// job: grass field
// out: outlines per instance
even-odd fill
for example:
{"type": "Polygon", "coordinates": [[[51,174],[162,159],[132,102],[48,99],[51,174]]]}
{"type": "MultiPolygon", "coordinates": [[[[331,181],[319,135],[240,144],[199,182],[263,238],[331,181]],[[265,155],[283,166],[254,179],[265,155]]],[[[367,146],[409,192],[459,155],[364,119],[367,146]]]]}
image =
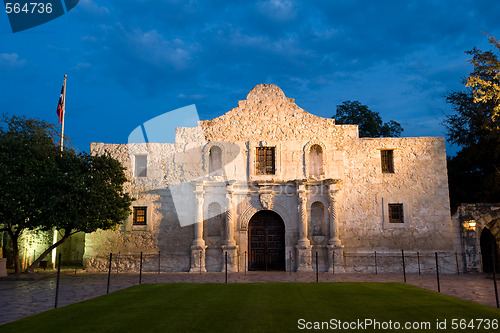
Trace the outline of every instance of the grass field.
{"type": "MultiPolygon", "coordinates": [[[[387,332],[398,323],[402,326],[399,332],[424,332],[423,326],[428,322],[432,331],[447,332],[498,332],[500,328],[494,329],[495,322],[500,321],[500,310],[447,296],[402,283],[275,283],[207,284],[183,283],[179,284],[155,284],[136,286],[93,299],[52,310],[0,326],[0,332],[200,332],[280,332],[307,331],[315,325],[323,325],[323,331],[344,332],[387,332]],[[479,319],[490,319],[490,330],[478,329],[479,319]],[[404,330],[406,322],[413,324],[419,323],[420,329],[404,330]],[[376,320],[378,324],[366,325],[365,319],[376,320]],[[351,329],[342,329],[347,322],[351,329]],[[437,330],[438,321],[443,329],[437,330]],[[454,322],[458,330],[451,329],[454,322]],[[472,323],[474,327],[463,327],[472,323]]],[[[488,321],[480,323],[485,329],[488,321]]]]}

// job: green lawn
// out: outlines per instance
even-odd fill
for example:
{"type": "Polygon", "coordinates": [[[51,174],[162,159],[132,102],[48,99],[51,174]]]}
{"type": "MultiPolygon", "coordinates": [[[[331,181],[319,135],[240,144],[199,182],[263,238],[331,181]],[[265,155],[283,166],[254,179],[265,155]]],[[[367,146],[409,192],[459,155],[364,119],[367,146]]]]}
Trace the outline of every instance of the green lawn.
{"type": "MultiPolygon", "coordinates": [[[[339,322],[355,322],[367,319],[377,320],[380,325],[398,322],[404,327],[405,322],[429,322],[433,331],[446,332],[481,332],[477,328],[480,319],[500,320],[500,310],[450,297],[402,283],[309,283],[203,284],[188,283],[184,284],[156,284],[136,286],[104,296],[49,311],[0,326],[0,332],[197,332],[274,332],[309,331],[305,329],[299,330],[299,326],[304,328],[317,322],[330,322],[332,329],[336,323],[338,329],[322,330],[336,332],[383,332],[390,331],[382,326],[376,328],[364,326],[358,329],[342,330],[339,322]],[[452,330],[453,319],[462,320],[462,324],[474,324],[476,329],[452,330]],[[446,319],[447,330],[436,330],[436,320],[442,323],[446,319]]],[[[499,328],[484,331],[497,333],[499,328]]],[[[400,332],[412,332],[401,328],[400,332]]]]}

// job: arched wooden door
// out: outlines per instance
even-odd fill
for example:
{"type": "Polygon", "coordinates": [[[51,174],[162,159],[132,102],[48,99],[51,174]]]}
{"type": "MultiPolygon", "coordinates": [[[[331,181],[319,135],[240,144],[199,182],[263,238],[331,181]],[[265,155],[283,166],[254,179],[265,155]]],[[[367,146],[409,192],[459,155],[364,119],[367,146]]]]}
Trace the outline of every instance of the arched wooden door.
{"type": "Polygon", "coordinates": [[[276,213],[269,210],[264,210],[256,213],[251,219],[249,223],[249,238],[248,242],[249,246],[249,270],[285,270],[285,228],[282,218],[276,213]]]}

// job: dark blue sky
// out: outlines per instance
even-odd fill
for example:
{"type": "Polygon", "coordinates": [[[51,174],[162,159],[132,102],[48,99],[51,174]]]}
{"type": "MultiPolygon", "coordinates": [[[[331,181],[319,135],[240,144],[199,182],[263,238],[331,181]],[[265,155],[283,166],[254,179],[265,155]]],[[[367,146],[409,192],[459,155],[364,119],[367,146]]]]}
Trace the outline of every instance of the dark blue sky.
{"type": "Polygon", "coordinates": [[[336,106],[346,100],[358,100],[381,114],[384,121],[393,120],[400,122],[405,130],[402,136],[444,136],[444,129],[440,122],[451,109],[443,100],[448,91],[463,89],[461,79],[473,70],[464,51],[476,46],[484,50],[491,49],[483,32],[500,37],[500,1],[491,0],[453,1],[302,1],[280,0],[247,2],[227,1],[125,0],[80,0],[79,4],[68,13],[46,24],[12,34],[6,13],[0,14],[0,111],[57,122],[56,108],[64,74],[68,74],[66,132],[79,150],[88,150],[89,142],[125,143],[131,131],[142,123],[165,112],[195,103],[201,119],[214,118],[237,106],[237,101],[245,98],[251,88],[260,83],[275,83],[305,111],[324,117],[334,116],[336,106]]]}

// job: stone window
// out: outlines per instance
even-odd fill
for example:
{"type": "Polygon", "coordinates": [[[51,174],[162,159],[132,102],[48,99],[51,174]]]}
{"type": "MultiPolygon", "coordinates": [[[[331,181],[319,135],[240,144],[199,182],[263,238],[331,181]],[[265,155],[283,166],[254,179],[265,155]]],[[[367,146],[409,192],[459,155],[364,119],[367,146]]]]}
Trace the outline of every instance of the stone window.
{"type": "Polygon", "coordinates": [[[314,144],[311,148],[309,154],[309,175],[312,176],[316,176],[314,177],[321,176],[323,173],[323,151],[320,145],[316,144],[314,144]]]}
{"type": "Polygon", "coordinates": [[[394,173],[393,153],[393,150],[381,150],[381,162],[382,172],[385,173],[394,173]]]}
{"type": "Polygon", "coordinates": [[[135,177],[147,177],[147,155],[135,155],[135,177]]]}
{"type": "Polygon", "coordinates": [[[213,176],[221,176],[222,162],[222,152],[221,148],[217,146],[214,146],[210,148],[209,157],[209,173],[213,176]]]}
{"type": "Polygon", "coordinates": [[[147,207],[133,207],[133,225],[147,225],[147,207]]]}
{"type": "Polygon", "coordinates": [[[261,175],[275,175],[275,147],[257,147],[256,149],[255,170],[256,174],[261,175]]]}
{"type": "Polygon", "coordinates": [[[316,201],[311,205],[311,209],[312,231],[312,235],[315,236],[322,236],[323,234],[323,228],[325,217],[325,211],[323,203],[316,201]]]}
{"type": "Polygon", "coordinates": [[[205,230],[206,234],[205,235],[209,237],[220,237],[222,228],[224,222],[225,216],[222,212],[222,209],[220,204],[216,202],[211,202],[208,207],[208,219],[205,220],[206,229],[205,230]]]}
{"type": "Polygon", "coordinates": [[[388,205],[389,211],[389,223],[404,223],[403,203],[397,203],[395,204],[390,204],[388,205]]]}

